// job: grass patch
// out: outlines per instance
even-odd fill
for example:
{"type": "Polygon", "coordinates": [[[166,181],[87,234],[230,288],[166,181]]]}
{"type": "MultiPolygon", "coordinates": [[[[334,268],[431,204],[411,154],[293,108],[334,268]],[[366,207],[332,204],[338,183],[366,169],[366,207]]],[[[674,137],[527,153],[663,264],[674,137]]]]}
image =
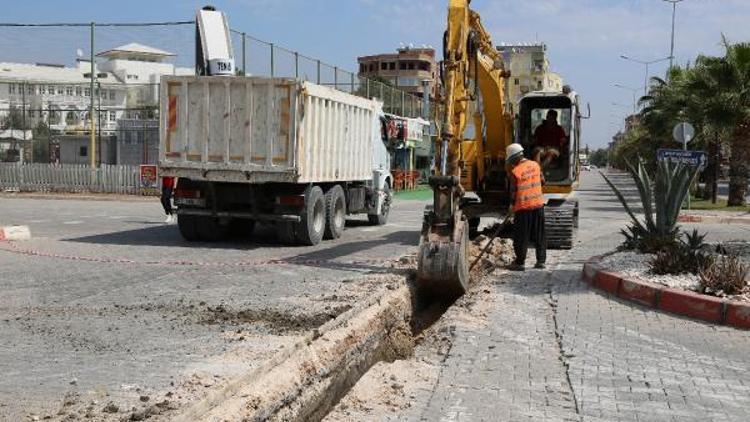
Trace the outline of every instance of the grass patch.
{"type": "Polygon", "coordinates": [[[431,188],[428,186],[422,185],[413,190],[404,190],[395,192],[394,195],[395,199],[404,200],[429,200],[433,198],[433,194],[431,188]]]}
{"type": "Polygon", "coordinates": [[[705,200],[700,198],[691,197],[690,206],[690,210],[700,210],[723,211],[733,212],[750,211],[750,207],[746,206],[733,206],[731,207],[727,206],[727,200],[725,199],[718,198],[715,204],[709,200],[705,200]]]}

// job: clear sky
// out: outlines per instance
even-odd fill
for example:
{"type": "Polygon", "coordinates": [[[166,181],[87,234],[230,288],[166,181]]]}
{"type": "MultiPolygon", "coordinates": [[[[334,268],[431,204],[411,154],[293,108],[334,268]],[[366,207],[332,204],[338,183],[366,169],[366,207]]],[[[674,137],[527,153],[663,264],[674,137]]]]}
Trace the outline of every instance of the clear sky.
{"type": "MultiPolygon", "coordinates": [[[[392,51],[401,43],[440,45],[445,25],[447,0],[230,0],[198,1],[133,0],[127,1],[29,0],[4,7],[0,21],[27,23],[70,22],[133,22],[191,20],[197,8],[208,2],[227,12],[233,28],[348,69],[356,70],[356,56],[392,51]]],[[[671,5],[660,0],[473,0],[472,5],[481,15],[496,44],[541,41],[548,44],[552,67],[591,104],[593,117],[585,126],[584,141],[593,147],[606,145],[632,104],[632,92],[612,87],[616,83],[642,89],[645,73],[644,66],[618,58],[623,54],[646,61],[669,56],[671,5]]],[[[720,54],[722,32],[732,41],[750,41],[750,0],[685,0],[678,5],[675,61],[684,64],[699,54],[720,54]]],[[[78,47],[88,54],[87,28],[28,29],[0,28],[0,61],[31,61],[72,64],[78,47]]],[[[192,27],[149,29],[104,29],[97,32],[97,51],[127,42],[141,42],[179,54],[178,62],[188,65],[192,58],[192,27]]],[[[665,62],[651,66],[652,74],[664,75],[667,66],[665,62]]],[[[252,54],[264,54],[256,47],[247,58],[252,62],[252,54]]]]}

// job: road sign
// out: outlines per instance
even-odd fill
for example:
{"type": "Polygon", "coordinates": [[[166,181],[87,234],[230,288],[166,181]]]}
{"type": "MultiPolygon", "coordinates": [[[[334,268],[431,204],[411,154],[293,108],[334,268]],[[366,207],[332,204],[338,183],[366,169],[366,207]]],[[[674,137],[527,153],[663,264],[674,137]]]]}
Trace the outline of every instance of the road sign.
{"type": "Polygon", "coordinates": [[[673,137],[676,141],[682,143],[684,147],[694,138],[695,134],[695,130],[693,126],[689,123],[685,122],[681,122],[676,125],[673,130],[673,137]]]}
{"type": "Polygon", "coordinates": [[[705,168],[707,163],[708,157],[707,153],[704,151],[687,151],[676,149],[659,149],[657,152],[657,159],[660,161],[667,161],[680,163],[694,166],[698,166],[701,170],[705,168]]]}

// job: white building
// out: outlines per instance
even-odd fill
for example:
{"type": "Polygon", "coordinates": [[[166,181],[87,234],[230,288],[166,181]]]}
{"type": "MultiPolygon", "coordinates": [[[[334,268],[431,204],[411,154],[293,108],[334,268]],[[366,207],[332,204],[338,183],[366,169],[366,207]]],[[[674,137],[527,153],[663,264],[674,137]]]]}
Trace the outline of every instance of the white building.
{"type": "Polygon", "coordinates": [[[152,106],[158,104],[158,85],[162,75],[192,75],[196,72],[191,68],[180,68],[169,62],[176,54],[136,43],[131,43],[98,53],[97,56],[106,59],[98,64],[99,71],[106,72],[113,74],[129,88],[127,103],[129,108],[134,108],[146,106],[152,106]]]}
{"type": "MultiPolygon", "coordinates": [[[[0,117],[7,116],[14,109],[23,116],[24,125],[33,128],[41,121],[48,122],[52,131],[57,135],[86,136],[90,130],[89,109],[91,103],[90,72],[91,64],[89,60],[78,59],[75,67],[51,64],[0,63],[0,117]]],[[[194,69],[177,67],[168,61],[176,56],[172,53],[136,43],[132,43],[98,53],[95,68],[96,77],[94,94],[94,107],[100,114],[96,129],[103,136],[112,136],[132,142],[131,138],[142,139],[143,133],[137,137],[123,136],[119,121],[128,120],[125,130],[129,130],[133,119],[155,120],[158,107],[158,85],[162,75],[194,75],[194,69]]],[[[147,145],[139,148],[144,149],[153,148],[147,140],[147,145]]],[[[81,158],[87,151],[83,148],[79,148],[81,158]]],[[[135,125],[140,126],[154,126],[150,124],[135,125]]]]}

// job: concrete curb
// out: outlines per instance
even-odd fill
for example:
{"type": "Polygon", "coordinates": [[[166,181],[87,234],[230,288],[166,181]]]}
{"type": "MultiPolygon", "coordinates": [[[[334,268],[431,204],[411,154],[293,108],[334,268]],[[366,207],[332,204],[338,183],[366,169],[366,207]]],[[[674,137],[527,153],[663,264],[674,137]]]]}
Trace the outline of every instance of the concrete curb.
{"type": "Polygon", "coordinates": [[[30,240],[31,234],[29,227],[24,225],[18,226],[0,226],[0,241],[15,241],[30,240]]]}
{"type": "Polygon", "coordinates": [[[726,224],[737,224],[750,225],[750,217],[743,217],[731,216],[729,217],[710,215],[683,214],[678,217],[678,222],[687,223],[703,223],[726,224]]]}
{"type": "Polygon", "coordinates": [[[409,354],[413,348],[409,323],[413,312],[412,291],[405,279],[393,288],[389,289],[365,303],[341,315],[307,336],[293,347],[278,354],[262,366],[234,380],[224,387],[189,407],[171,420],[178,421],[223,421],[228,420],[261,421],[271,420],[286,421],[320,420],[343,394],[374,364],[382,360],[392,360],[409,354]]]}
{"type": "Polygon", "coordinates": [[[600,264],[602,257],[597,256],[590,258],[583,266],[583,280],[589,285],[619,298],[637,303],[644,306],[716,324],[725,325],[743,329],[750,329],[750,303],[738,302],[688,291],[670,288],[664,286],[637,280],[627,279],[616,273],[610,272],[601,268],[600,264]]]}

